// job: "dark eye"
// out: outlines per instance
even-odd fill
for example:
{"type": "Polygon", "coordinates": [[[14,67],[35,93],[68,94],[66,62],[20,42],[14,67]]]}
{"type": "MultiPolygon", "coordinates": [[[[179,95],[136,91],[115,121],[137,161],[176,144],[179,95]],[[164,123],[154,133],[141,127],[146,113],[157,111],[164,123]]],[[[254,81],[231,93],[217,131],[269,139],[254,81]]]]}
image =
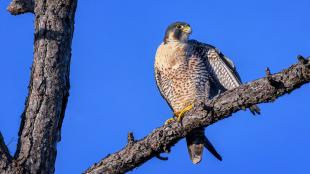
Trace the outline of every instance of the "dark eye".
{"type": "Polygon", "coordinates": [[[177,29],[181,29],[183,27],[181,25],[177,25],[176,27],[177,29]]]}

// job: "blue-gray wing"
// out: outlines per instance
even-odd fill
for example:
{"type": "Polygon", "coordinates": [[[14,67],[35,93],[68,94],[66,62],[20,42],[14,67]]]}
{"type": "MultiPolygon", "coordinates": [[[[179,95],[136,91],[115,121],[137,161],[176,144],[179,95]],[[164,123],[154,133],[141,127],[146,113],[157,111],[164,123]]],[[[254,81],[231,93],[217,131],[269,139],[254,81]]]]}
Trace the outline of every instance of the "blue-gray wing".
{"type": "Polygon", "coordinates": [[[222,87],[228,90],[235,88],[241,85],[242,84],[240,76],[236,70],[236,69],[232,61],[225,56],[217,49],[214,46],[207,44],[202,43],[195,40],[191,40],[188,42],[194,46],[196,50],[200,50],[200,52],[205,52],[204,57],[207,62],[206,65],[210,67],[208,67],[213,79],[214,80],[219,83],[222,87]]]}
{"type": "MultiPolygon", "coordinates": [[[[189,42],[194,48],[196,50],[204,54],[201,55],[204,57],[205,64],[208,66],[209,72],[211,75],[216,87],[218,87],[220,91],[233,89],[241,85],[242,83],[240,76],[237,71],[236,68],[231,60],[222,54],[218,49],[211,45],[202,43],[195,40],[190,40],[189,42]]],[[[260,114],[260,109],[255,105],[254,105],[250,107],[250,110],[254,115],[255,113],[260,114]]]]}

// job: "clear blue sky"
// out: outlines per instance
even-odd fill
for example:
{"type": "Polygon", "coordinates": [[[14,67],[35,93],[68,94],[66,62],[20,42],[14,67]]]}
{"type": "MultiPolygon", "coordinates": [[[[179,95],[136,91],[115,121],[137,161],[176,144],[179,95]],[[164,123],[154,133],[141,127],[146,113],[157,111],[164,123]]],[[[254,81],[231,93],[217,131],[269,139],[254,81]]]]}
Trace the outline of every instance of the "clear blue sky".
{"type": "MultiPolygon", "coordinates": [[[[133,131],[136,138],[141,139],[155,128],[160,126],[171,116],[171,112],[157,90],[154,79],[153,68],[154,57],[157,46],[161,43],[166,25],[178,20],[190,23],[193,29],[192,38],[215,45],[234,61],[244,82],[248,82],[264,76],[264,69],[269,66],[272,72],[277,72],[295,63],[297,54],[310,56],[310,39],[309,0],[275,0],[243,1],[239,0],[229,1],[185,1],[181,0],[168,2],[164,0],[148,1],[124,1],[80,0],[77,9],[72,55],[70,96],[62,131],[62,140],[58,145],[58,154],[56,162],[56,174],[80,173],[103,157],[120,149],[126,144],[127,132],[133,131]]],[[[262,115],[254,118],[249,111],[236,113],[231,117],[208,127],[206,133],[223,157],[223,162],[218,161],[208,153],[204,154],[202,162],[197,166],[190,163],[184,139],[173,147],[171,153],[162,155],[170,157],[168,161],[153,159],[129,173],[140,174],[176,173],[181,174],[191,173],[226,174],[259,174],[263,173],[302,174],[310,173],[309,161],[310,155],[310,85],[306,85],[271,104],[261,104],[262,115]]],[[[29,14],[13,17],[5,9],[10,0],[2,0],[0,4],[0,46],[1,50],[0,87],[1,94],[0,107],[0,129],[11,152],[15,153],[18,129],[26,95],[33,55],[33,15],[29,14]]]]}

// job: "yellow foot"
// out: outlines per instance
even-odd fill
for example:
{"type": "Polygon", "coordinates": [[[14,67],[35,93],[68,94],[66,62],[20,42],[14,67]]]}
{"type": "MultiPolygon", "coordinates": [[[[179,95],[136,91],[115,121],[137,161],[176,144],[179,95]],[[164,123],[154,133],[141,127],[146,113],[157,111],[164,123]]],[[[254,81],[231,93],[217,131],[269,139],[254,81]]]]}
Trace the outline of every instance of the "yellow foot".
{"type": "Polygon", "coordinates": [[[180,122],[184,116],[185,113],[193,108],[193,104],[190,105],[186,107],[180,111],[179,112],[175,112],[174,114],[177,119],[178,122],[180,122]]]}
{"type": "Polygon", "coordinates": [[[175,122],[175,118],[171,117],[173,118],[169,118],[169,119],[165,121],[165,125],[171,124],[174,120],[175,122]]]}

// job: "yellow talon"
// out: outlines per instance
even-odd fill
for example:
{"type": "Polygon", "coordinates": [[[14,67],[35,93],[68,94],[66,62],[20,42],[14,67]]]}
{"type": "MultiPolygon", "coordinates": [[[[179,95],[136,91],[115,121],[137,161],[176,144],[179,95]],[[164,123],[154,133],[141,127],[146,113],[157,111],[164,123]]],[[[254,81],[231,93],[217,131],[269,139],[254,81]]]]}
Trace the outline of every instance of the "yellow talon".
{"type": "Polygon", "coordinates": [[[192,104],[186,107],[180,111],[174,113],[174,116],[174,117],[167,119],[169,120],[167,120],[165,121],[165,125],[171,124],[174,120],[175,122],[175,118],[173,118],[176,117],[178,122],[180,122],[184,116],[185,113],[193,108],[193,104],[192,104]]]}
{"type": "Polygon", "coordinates": [[[193,108],[193,104],[192,104],[188,106],[181,110],[182,111],[176,112],[174,114],[176,118],[177,116],[177,121],[180,122],[184,116],[185,113],[193,108]]]}
{"type": "Polygon", "coordinates": [[[165,125],[171,124],[175,119],[172,117],[173,118],[169,118],[169,119],[165,121],[165,125]]]}

